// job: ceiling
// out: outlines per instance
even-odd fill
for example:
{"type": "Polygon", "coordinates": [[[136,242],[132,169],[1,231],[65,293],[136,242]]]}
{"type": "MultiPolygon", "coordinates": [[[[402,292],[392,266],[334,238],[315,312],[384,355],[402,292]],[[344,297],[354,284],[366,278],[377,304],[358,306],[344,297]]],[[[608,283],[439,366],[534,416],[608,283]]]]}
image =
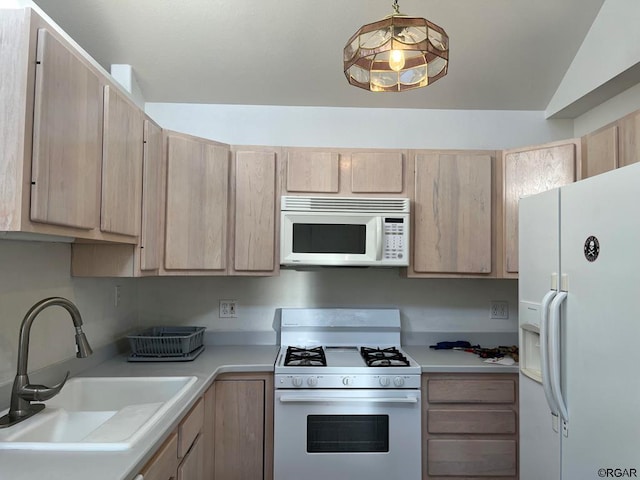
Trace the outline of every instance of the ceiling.
{"type": "Polygon", "coordinates": [[[450,36],[450,63],[448,75],[426,88],[400,93],[372,93],[348,85],[342,70],[342,50],[347,40],[361,25],[378,20],[392,12],[392,0],[34,0],[37,4],[99,62],[108,70],[111,64],[131,64],[147,102],[407,108],[513,110],[545,110],[604,1],[598,0],[399,0],[400,11],[408,15],[424,17],[444,28],[450,36]]]}

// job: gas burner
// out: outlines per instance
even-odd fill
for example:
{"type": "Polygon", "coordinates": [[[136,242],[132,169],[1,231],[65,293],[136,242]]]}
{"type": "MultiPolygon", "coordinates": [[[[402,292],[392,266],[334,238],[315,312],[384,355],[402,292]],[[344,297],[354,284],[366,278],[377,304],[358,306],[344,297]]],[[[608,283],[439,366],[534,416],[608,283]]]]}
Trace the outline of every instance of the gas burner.
{"type": "Polygon", "coordinates": [[[370,367],[402,366],[410,366],[409,360],[395,347],[379,348],[365,347],[361,347],[361,354],[366,363],[370,367]]]}
{"type": "Polygon", "coordinates": [[[303,348],[289,346],[287,349],[284,365],[287,366],[325,366],[327,365],[323,347],[303,348]]]}

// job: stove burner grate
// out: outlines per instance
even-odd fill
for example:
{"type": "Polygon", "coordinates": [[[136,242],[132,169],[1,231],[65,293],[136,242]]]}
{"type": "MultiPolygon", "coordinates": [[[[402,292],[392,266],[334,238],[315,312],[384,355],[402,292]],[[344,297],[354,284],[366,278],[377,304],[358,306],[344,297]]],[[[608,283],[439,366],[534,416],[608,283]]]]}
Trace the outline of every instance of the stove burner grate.
{"type": "Polygon", "coordinates": [[[368,367],[402,366],[410,366],[410,361],[395,347],[379,348],[365,347],[361,347],[361,355],[368,367]]]}
{"type": "Polygon", "coordinates": [[[293,347],[289,346],[287,350],[284,362],[284,366],[327,366],[326,358],[322,347],[305,348],[293,347]]]}

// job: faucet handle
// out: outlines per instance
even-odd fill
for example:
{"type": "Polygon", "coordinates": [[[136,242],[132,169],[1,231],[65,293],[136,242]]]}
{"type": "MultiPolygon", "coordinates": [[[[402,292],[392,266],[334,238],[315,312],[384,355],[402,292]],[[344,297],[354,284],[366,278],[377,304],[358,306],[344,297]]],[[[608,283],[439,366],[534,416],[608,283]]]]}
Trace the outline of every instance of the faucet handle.
{"type": "Polygon", "coordinates": [[[48,387],[43,385],[36,385],[28,384],[24,386],[18,391],[18,395],[23,399],[29,401],[45,401],[53,397],[58,394],[66,382],[71,372],[67,371],[63,380],[52,387],[48,387]]]}

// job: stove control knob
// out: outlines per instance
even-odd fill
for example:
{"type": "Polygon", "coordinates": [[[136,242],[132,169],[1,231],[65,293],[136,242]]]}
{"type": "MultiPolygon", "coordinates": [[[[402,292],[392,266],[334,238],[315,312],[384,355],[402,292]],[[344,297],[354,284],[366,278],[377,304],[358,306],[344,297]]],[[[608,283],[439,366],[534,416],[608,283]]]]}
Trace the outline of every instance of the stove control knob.
{"type": "Polygon", "coordinates": [[[380,377],[379,381],[380,385],[384,387],[389,386],[390,382],[390,381],[389,377],[380,377]]]}
{"type": "Polygon", "coordinates": [[[352,385],[353,385],[353,379],[348,377],[344,377],[342,380],[343,385],[347,386],[352,385]]]}
{"type": "Polygon", "coordinates": [[[400,387],[404,385],[404,380],[403,378],[398,376],[394,378],[394,384],[396,387],[400,387]]]}
{"type": "Polygon", "coordinates": [[[292,382],[293,386],[298,387],[302,386],[303,381],[301,377],[293,377],[292,382]]]}
{"type": "Polygon", "coordinates": [[[317,385],[318,384],[318,380],[317,377],[309,377],[307,380],[307,384],[312,387],[317,385]]]}

